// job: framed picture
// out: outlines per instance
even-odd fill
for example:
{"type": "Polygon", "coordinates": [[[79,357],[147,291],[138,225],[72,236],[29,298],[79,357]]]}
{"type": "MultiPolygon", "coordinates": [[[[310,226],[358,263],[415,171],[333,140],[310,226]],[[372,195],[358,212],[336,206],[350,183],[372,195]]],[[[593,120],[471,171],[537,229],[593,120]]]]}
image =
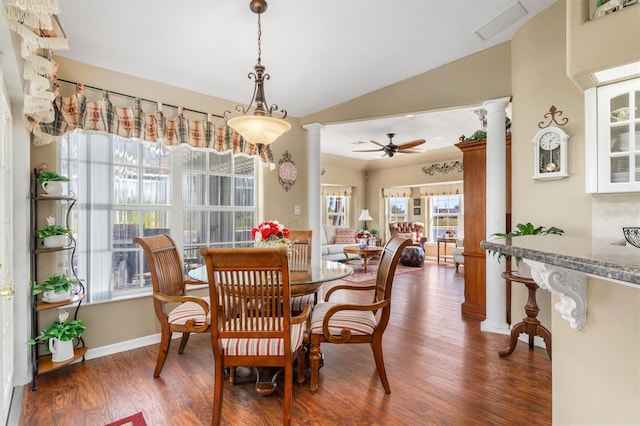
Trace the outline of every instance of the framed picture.
{"type": "Polygon", "coordinates": [[[415,198],[414,200],[413,198],[413,203],[414,207],[420,207],[421,205],[421,199],[419,198],[415,198]]]}
{"type": "Polygon", "coordinates": [[[417,208],[414,208],[414,213],[412,214],[416,215],[420,215],[421,214],[421,210],[418,206],[417,208]]]}

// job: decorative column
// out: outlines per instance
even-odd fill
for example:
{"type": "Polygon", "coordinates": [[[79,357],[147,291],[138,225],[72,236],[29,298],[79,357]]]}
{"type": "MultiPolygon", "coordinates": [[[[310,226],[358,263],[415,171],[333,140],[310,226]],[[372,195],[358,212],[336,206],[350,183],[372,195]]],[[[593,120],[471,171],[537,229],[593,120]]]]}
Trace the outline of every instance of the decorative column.
{"type": "Polygon", "coordinates": [[[308,225],[313,230],[312,237],[312,255],[311,253],[312,262],[319,265],[322,257],[321,252],[321,227],[322,225],[321,212],[321,137],[324,126],[319,123],[314,123],[302,126],[307,132],[307,159],[308,181],[308,225]]]}
{"type": "MultiPolygon", "coordinates": [[[[483,106],[487,111],[486,175],[486,234],[485,239],[497,232],[506,232],[506,146],[505,123],[506,116],[505,109],[508,105],[510,97],[485,101],[483,106]]],[[[506,283],[500,276],[504,265],[498,263],[497,257],[487,255],[486,260],[486,318],[481,324],[481,330],[508,335],[510,331],[506,318],[506,283]]]]}

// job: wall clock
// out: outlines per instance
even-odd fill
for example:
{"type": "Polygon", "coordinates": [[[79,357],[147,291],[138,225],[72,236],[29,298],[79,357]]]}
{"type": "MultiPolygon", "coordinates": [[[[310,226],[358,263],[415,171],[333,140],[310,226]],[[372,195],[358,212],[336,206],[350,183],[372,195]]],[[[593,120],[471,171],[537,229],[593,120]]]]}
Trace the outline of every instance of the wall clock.
{"type": "Polygon", "coordinates": [[[567,141],[569,137],[562,129],[554,126],[550,126],[540,130],[533,138],[534,148],[534,179],[548,180],[565,178],[569,176],[567,168],[567,141]]]}

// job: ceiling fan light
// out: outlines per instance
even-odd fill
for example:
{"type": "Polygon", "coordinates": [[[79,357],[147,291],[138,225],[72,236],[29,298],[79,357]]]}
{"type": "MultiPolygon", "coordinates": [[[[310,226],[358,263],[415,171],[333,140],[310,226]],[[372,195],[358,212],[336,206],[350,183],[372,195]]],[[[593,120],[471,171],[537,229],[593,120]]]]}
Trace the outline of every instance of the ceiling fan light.
{"type": "Polygon", "coordinates": [[[291,129],[291,125],[286,121],[281,119],[265,116],[239,116],[228,120],[227,125],[239,133],[248,141],[254,144],[268,145],[272,143],[283,134],[291,129]]]}

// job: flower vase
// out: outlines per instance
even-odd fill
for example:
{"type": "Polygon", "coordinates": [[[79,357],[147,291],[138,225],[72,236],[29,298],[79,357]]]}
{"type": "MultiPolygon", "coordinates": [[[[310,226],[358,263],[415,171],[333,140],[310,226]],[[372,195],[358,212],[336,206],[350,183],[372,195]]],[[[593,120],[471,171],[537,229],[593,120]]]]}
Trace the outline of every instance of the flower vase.
{"type": "Polygon", "coordinates": [[[365,238],[361,238],[359,241],[359,248],[362,249],[366,248],[367,246],[367,239],[365,238]]]}

